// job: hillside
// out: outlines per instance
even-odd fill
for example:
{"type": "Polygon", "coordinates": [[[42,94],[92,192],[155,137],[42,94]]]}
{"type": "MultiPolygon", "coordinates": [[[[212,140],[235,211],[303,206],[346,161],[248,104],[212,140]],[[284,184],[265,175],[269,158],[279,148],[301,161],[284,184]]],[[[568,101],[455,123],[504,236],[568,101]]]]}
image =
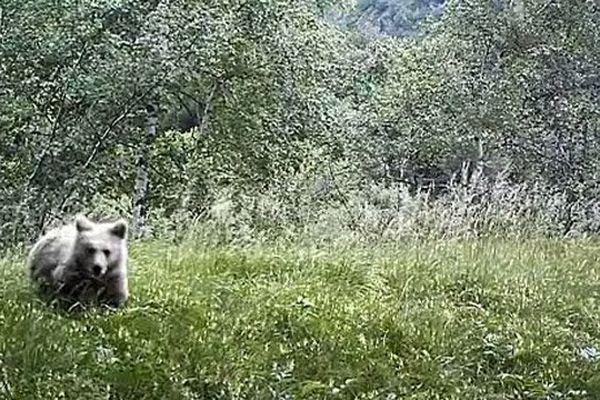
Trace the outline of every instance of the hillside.
{"type": "Polygon", "coordinates": [[[396,36],[411,36],[417,31],[419,23],[425,18],[431,16],[437,16],[441,14],[445,7],[446,0],[363,0],[358,2],[355,11],[344,15],[338,15],[338,21],[347,26],[352,26],[357,28],[364,32],[396,36]]]}

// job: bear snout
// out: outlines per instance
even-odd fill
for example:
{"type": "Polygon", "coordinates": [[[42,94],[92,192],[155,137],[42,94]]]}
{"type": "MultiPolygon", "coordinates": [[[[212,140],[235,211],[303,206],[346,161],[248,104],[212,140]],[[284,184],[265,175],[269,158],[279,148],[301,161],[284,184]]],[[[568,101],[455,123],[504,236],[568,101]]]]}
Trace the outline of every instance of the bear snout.
{"type": "Polygon", "coordinates": [[[97,264],[93,266],[92,271],[92,272],[95,277],[99,277],[105,274],[105,269],[100,265],[97,264]]]}

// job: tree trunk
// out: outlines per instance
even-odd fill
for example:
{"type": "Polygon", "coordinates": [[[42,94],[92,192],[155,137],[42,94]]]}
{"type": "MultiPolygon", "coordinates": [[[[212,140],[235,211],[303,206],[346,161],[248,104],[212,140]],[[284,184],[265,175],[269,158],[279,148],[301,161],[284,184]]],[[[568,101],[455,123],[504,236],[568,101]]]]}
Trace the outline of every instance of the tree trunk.
{"type": "Polygon", "coordinates": [[[132,235],[135,237],[142,237],[146,232],[146,220],[149,210],[149,205],[150,185],[149,174],[151,159],[151,151],[152,145],[157,135],[158,119],[158,99],[154,101],[149,102],[146,108],[146,125],[145,134],[143,138],[143,144],[137,162],[137,176],[132,200],[133,204],[132,217],[132,235]]]}
{"type": "Polygon", "coordinates": [[[198,157],[196,148],[199,140],[203,137],[206,131],[210,113],[212,109],[214,96],[219,88],[219,85],[216,81],[212,86],[204,102],[204,107],[200,116],[199,114],[199,124],[192,136],[191,145],[188,151],[190,158],[188,165],[190,176],[183,194],[180,201],[180,210],[183,212],[191,211],[195,207],[191,204],[198,190],[198,187],[201,181],[199,174],[199,172],[194,170],[196,165],[196,158],[198,157]]]}

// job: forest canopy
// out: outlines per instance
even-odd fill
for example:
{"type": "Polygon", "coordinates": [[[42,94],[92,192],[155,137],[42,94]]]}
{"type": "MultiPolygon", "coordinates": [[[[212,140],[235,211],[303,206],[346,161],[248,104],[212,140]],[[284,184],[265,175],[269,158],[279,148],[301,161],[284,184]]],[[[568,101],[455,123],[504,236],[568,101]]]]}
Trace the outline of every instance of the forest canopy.
{"type": "Polygon", "coordinates": [[[600,5],[595,1],[571,0],[350,1],[346,2],[271,0],[201,1],[82,1],[4,0],[0,7],[0,233],[6,244],[27,242],[56,221],[75,212],[130,215],[138,232],[165,234],[194,221],[228,228],[228,235],[287,234],[336,235],[341,229],[379,240],[417,234],[455,236],[506,233],[555,235],[595,233],[600,225],[598,186],[600,150],[600,5]]]}

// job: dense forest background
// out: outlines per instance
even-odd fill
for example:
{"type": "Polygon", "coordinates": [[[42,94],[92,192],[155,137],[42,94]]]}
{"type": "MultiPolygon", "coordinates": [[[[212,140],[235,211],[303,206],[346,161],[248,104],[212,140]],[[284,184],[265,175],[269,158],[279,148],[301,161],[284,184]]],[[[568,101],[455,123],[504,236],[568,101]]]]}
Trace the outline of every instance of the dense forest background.
{"type": "Polygon", "coordinates": [[[93,216],[129,215],[136,235],[176,236],[194,226],[223,240],[289,236],[315,241],[347,236],[379,241],[409,237],[463,237],[489,235],[587,235],[600,229],[600,43],[600,3],[595,0],[394,0],[330,2],[324,0],[138,1],[91,0],[83,1],[4,0],[0,5],[0,230],[4,245],[27,242],[69,214],[86,212],[93,216]]]}

